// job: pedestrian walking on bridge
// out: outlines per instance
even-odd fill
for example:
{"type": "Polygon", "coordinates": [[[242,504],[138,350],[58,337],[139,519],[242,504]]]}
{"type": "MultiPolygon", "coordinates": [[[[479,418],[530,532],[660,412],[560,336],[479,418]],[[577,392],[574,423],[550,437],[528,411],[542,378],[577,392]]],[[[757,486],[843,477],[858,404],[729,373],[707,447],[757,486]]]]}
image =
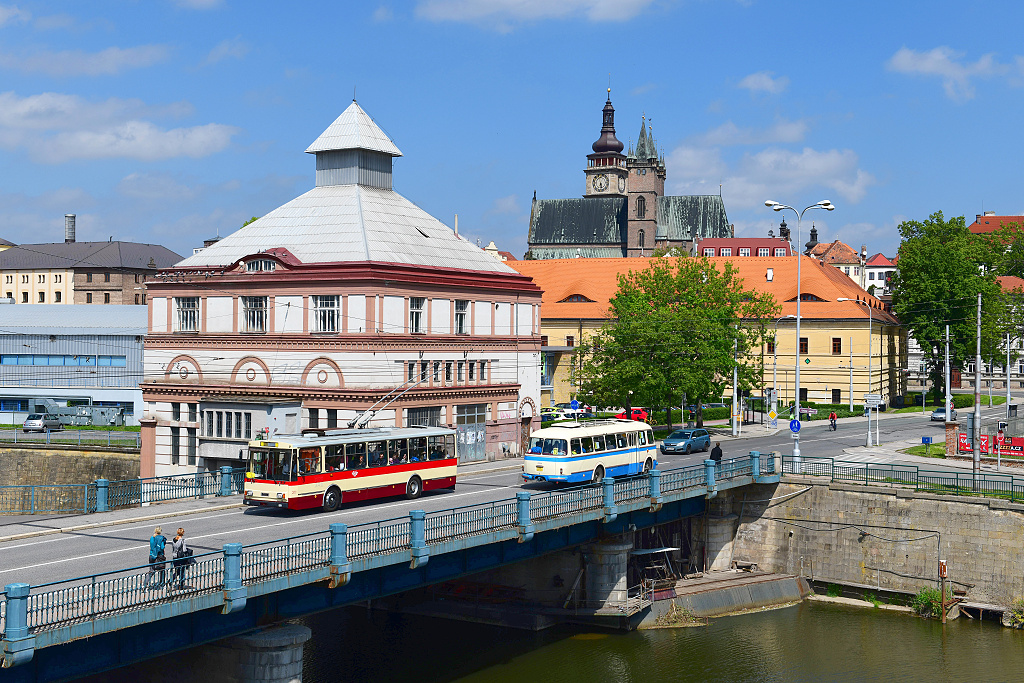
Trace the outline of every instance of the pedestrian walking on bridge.
{"type": "Polygon", "coordinates": [[[185,573],[188,566],[195,562],[192,557],[193,552],[187,545],[184,538],[185,532],[183,528],[178,528],[172,543],[173,558],[172,563],[174,570],[172,578],[170,583],[172,588],[176,588],[180,590],[185,588],[185,573]]]}
{"type": "Polygon", "coordinates": [[[167,539],[162,534],[162,528],[158,526],[154,530],[153,534],[150,540],[149,559],[149,568],[144,585],[144,589],[149,590],[155,574],[159,573],[156,584],[151,588],[158,589],[164,585],[165,581],[165,548],[167,539]]]}
{"type": "Polygon", "coordinates": [[[722,461],[723,454],[722,450],[720,446],[720,442],[716,442],[714,447],[711,452],[710,459],[718,463],[722,461]]]}

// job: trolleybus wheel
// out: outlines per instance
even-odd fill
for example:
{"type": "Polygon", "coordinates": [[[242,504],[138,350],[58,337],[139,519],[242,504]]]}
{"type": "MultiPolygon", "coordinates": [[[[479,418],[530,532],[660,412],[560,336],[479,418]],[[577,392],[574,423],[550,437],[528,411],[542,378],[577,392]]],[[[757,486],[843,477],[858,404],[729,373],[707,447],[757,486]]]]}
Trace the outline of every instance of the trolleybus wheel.
{"type": "Polygon", "coordinates": [[[592,477],[592,483],[596,484],[601,483],[604,477],[604,470],[603,466],[599,465],[595,468],[592,477]]]}
{"type": "Polygon", "coordinates": [[[324,495],[322,507],[325,512],[332,512],[337,510],[341,502],[341,492],[335,487],[331,487],[324,495]]]}
{"type": "Polygon", "coordinates": [[[408,482],[406,496],[409,499],[417,499],[422,493],[422,483],[420,478],[414,475],[408,482]]]}

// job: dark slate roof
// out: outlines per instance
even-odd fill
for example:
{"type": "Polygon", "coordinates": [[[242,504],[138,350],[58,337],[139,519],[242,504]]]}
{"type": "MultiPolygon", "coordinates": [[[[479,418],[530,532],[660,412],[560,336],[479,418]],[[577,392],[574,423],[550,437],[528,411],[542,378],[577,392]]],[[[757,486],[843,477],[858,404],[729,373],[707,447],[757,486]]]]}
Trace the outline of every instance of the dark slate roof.
{"type": "Polygon", "coordinates": [[[600,246],[596,247],[588,246],[563,246],[539,247],[535,246],[529,251],[535,260],[585,258],[619,258],[627,256],[625,246],[600,246]]]}
{"type": "Polygon", "coordinates": [[[49,268],[108,269],[149,269],[151,260],[155,263],[155,268],[167,268],[182,260],[181,256],[160,245],[115,241],[105,242],[90,242],[22,244],[0,252],[0,270],[39,269],[49,268]]]}
{"type": "Polygon", "coordinates": [[[686,196],[658,196],[657,219],[657,239],[673,241],[690,240],[694,238],[726,238],[732,236],[722,197],[717,195],[690,195],[686,196]]]}
{"type": "Polygon", "coordinates": [[[625,197],[605,197],[601,198],[581,198],[537,200],[533,207],[528,240],[531,247],[538,245],[622,245],[627,243],[627,206],[625,197]]]}
{"type": "Polygon", "coordinates": [[[15,246],[15,243],[14,243],[2,238],[0,238],[0,246],[15,246]]]}

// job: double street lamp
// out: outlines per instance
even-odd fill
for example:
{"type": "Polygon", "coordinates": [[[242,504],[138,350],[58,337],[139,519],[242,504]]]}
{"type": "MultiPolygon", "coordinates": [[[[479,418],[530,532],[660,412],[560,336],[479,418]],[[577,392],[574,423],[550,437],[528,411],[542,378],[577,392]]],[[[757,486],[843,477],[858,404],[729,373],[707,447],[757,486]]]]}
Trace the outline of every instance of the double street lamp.
{"type": "MultiPolygon", "coordinates": [[[[777,212],[788,210],[792,211],[796,214],[798,222],[796,243],[797,247],[796,251],[798,268],[797,278],[796,343],[795,392],[795,418],[800,420],[800,331],[801,283],[801,273],[802,253],[800,247],[801,223],[803,214],[808,210],[815,209],[821,209],[831,211],[835,209],[834,205],[828,200],[822,200],[799,211],[793,207],[771,200],[767,200],[764,205],[777,212]]],[[[794,442],[793,458],[800,458],[799,440],[797,437],[794,442]]]]}

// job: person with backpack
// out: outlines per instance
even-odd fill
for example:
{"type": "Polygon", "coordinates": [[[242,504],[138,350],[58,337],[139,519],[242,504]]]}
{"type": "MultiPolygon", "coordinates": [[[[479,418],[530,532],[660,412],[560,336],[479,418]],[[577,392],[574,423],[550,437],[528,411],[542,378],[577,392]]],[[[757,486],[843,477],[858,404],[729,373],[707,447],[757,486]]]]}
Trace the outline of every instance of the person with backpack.
{"type": "Polygon", "coordinates": [[[830,431],[837,431],[837,413],[832,409],[828,417],[830,424],[830,431]]]}
{"type": "Polygon", "coordinates": [[[195,561],[192,558],[193,550],[187,546],[184,537],[185,533],[183,528],[178,528],[177,533],[172,542],[172,547],[173,557],[172,564],[174,568],[174,572],[170,583],[172,588],[176,587],[180,590],[185,588],[184,578],[187,567],[195,561]]]}
{"type": "Polygon", "coordinates": [[[149,568],[144,585],[144,590],[149,590],[155,575],[159,572],[159,576],[156,583],[151,589],[158,589],[164,585],[165,581],[165,548],[167,539],[162,534],[162,528],[158,526],[154,530],[153,534],[150,540],[149,557],[149,568]]]}

